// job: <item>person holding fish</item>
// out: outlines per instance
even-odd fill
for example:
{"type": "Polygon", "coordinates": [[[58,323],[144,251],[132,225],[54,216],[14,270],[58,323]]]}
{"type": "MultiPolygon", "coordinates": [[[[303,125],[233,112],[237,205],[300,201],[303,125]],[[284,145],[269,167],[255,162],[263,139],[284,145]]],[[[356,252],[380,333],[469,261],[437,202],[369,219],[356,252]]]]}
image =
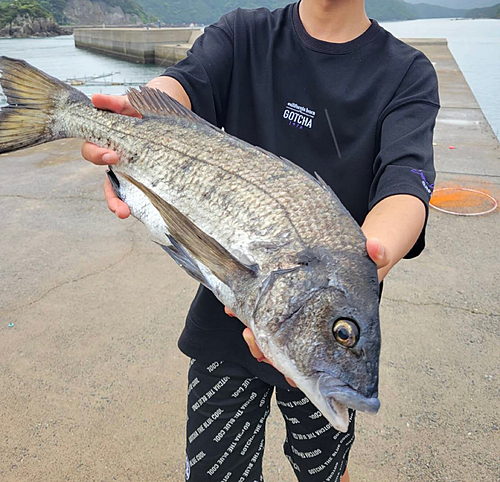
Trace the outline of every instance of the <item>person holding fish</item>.
{"type": "MultiPolygon", "coordinates": [[[[226,132],[295,163],[311,174],[317,174],[336,194],[366,235],[366,251],[377,268],[380,283],[399,259],[416,257],[423,249],[427,209],[435,176],[432,146],[433,129],[439,105],[435,70],[424,55],[398,40],[365,14],[364,0],[304,0],[271,12],[266,9],[232,11],[206,30],[183,60],[147,85],[166,93],[196,114],[226,132]]],[[[261,481],[265,425],[273,389],[286,423],[285,452],[299,481],[348,481],[347,460],[354,437],[355,411],[345,411],[346,425],[337,430],[305,395],[270,364],[259,347],[254,332],[237,320],[203,284],[194,299],[178,346],[192,361],[189,373],[186,480],[261,481]]],[[[347,317],[335,322],[332,343],[343,349],[354,347],[360,335],[358,323],[347,317]]],[[[135,117],[141,116],[126,96],[95,95],[92,100],[97,108],[135,117]]],[[[369,393],[331,396],[349,407],[375,412],[378,408],[376,382],[369,393]]],[[[95,164],[116,164],[120,157],[115,151],[86,142],[82,148],[82,156],[95,164]]],[[[107,179],[104,188],[109,208],[121,219],[128,217],[131,209],[116,195],[116,187],[107,179]]],[[[350,378],[342,381],[351,387],[359,386],[361,357],[351,359],[350,378]]],[[[305,329],[301,334],[305,343],[314,343],[315,334],[305,329]]],[[[310,255],[303,263],[315,263],[315,255],[310,255]]],[[[330,384],[331,393],[340,393],[330,384]]],[[[222,215],[220,224],[228,222],[222,215]]]]}
{"type": "Polygon", "coordinates": [[[299,481],[348,481],[347,460],[354,437],[355,410],[377,413],[380,334],[378,307],[380,292],[379,283],[400,259],[417,256],[423,249],[427,209],[434,182],[432,135],[439,104],[436,75],[427,57],[396,39],[365,15],[363,0],[304,0],[273,12],[263,9],[231,12],[205,30],[185,59],[140,90],[131,89],[125,97],[95,95],[92,102],[81,92],[20,60],[0,56],[0,84],[9,104],[0,110],[0,153],[68,137],[87,139],[81,153],[94,164],[110,164],[105,190],[109,208],[122,219],[132,214],[149,228],[158,244],[201,286],[190,309],[178,347],[193,360],[189,371],[186,464],[186,480],[261,481],[265,426],[273,390],[286,424],[285,452],[299,481]]]}

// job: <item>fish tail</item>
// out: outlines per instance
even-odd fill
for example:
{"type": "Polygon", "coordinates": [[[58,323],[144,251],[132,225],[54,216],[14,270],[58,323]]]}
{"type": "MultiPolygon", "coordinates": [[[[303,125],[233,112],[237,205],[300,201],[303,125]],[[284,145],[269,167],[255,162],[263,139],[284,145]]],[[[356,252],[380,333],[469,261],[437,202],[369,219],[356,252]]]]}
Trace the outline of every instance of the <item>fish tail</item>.
{"type": "Polygon", "coordinates": [[[57,111],[69,102],[83,102],[89,104],[90,100],[81,92],[35,68],[24,61],[0,56],[0,84],[9,104],[0,110],[0,153],[9,152],[62,138],[69,137],[65,131],[64,126],[56,122],[57,111]]]}

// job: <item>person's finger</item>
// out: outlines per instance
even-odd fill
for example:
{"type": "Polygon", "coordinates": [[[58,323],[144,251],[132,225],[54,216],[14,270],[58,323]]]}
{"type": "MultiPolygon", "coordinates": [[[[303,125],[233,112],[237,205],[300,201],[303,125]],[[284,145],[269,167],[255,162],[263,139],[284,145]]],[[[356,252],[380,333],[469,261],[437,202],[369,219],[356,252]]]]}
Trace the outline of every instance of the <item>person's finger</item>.
{"type": "Polygon", "coordinates": [[[265,357],[264,355],[257,345],[255,338],[251,329],[246,327],[243,332],[243,337],[248,346],[251,353],[259,362],[263,361],[267,363],[270,363],[265,357]]]}
{"type": "Polygon", "coordinates": [[[82,146],[81,151],[82,157],[87,160],[97,165],[106,165],[113,164],[117,163],[119,159],[117,153],[111,150],[99,147],[94,144],[86,142],[82,146]]]}
{"type": "MultiPolygon", "coordinates": [[[[266,358],[265,358],[262,352],[257,345],[253,333],[250,328],[246,328],[243,332],[243,336],[249,348],[252,355],[260,362],[264,362],[268,364],[273,364],[266,358]]],[[[297,386],[289,377],[284,377],[291,386],[296,388],[297,386]]]]}
{"type": "Polygon", "coordinates": [[[130,216],[130,209],[126,203],[125,203],[117,197],[108,178],[105,179],[104,186],[104,191],[108,207],[111,211],[117,215],[120,219],[124,219],[130,216]]]}
{"type": "Polygon", "coordinates": [[[368,254],[372,260],[376,263],[378,269],[382,268],[388,265],[390,261],[387,251],[381,242],[376,238],[367,239],[366,247],[368,254]]]}
{"type": "MultiPolygon", "coordinates": [[[[251,353],[259,362],[264,362],[271,365],[273,364],[267,359],[257,345],[254,335],[251,329],[247,327],[243,332],[243,337],[248,346],[251,353]]],[[[297,386],[289,377],[284,377],[291,386],[296,388],[297,386]]]]}
{"type": "Polygon", "coordinates": [[[128,100],[127,96],[125,95],[118,96],[101,94],[94,94],[92,97],[92,101],[94,106],[102,110],[106,110],[125,115],[136,117],[142,117],[132,106],[128,100]]]}
{"type": "MultiPolygon", "coordinates": [[[[259,348],[255,340],[253,333],[250,328],[246,328],[243,332],[243,337],[249,348],[252,355],[260,362],[271,363],[263,354],[259,348]]],[[[237,317],[228,307],[224,306],[224,310],[227,315],[231,317],[237,317]]]]}
{"type": "Polygon", "coordinates": [[[230,309],[225,306],[224,305],[224,310],[226,314],[227,315],[231,317],[236,317],[236,316],[230,309]]]}

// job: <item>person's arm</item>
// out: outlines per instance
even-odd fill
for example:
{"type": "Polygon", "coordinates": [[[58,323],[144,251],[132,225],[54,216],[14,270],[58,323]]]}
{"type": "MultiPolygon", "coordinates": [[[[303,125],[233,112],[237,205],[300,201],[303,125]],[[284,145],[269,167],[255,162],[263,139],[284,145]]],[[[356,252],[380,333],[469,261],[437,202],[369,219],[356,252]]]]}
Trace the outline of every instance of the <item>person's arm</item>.
{"type": "Polygon", "coordinates": [[[378,123],[380,135],[376,146],[377,152],[373,165],[374,178],[369,193],[368,215],[363,224],[363,230],[368,237],[373,236],[372,223],[379,218],[381,212],[389,214],[385,223],[392,223],[390,212],[395,206],[402,210],[409,209],[407,203],[399,204],[397,199],[404,195],[414,197],[414,206],[423,207],[425,215],[423,224],[414,244],[407,249],[405,243],[399,243],[400,237],[411,237],[413,233],[408,231],[409,225],[404,224],[405,218],[408,223],[413,223],[414,210],[408,211],[399,224],[392,225],[386,224],[386,234],[391,240],[383,241],[396,263],[400,258],[397,253],[393,253],[391,243],[395,242],[404,252],[404,258],[412,258],[418,256],[425,246],[425,228],[428,212],[428,205],[435,182],[435,170],[433,160],[433,132],[439,107],[437,76],[432,65],[423,54],[418,54],[400,84],[393,98],[380,115],[378,123]]]}
{"type": "Polygon", "coordinates": [[[374,206],[367,216],[361,228],[367,239],[367,251],[373,261],[377,264],[379,281],[382,281],[392,267],[398,263],[410,250],[415,244],[423,228],[426,215],[426,209],[424,203],[417,197],[410,195],[394,195],[384,199],[374,206]]]}
{"type": "Polygon", "coordinates": [[[191,102],[189,97],[181,83],[175,79],[171,77],[167,76],[160,76],[149,81],[146,86],[151,88],[155,88],[164,92],[165,92],[182,104],[187,108],[191,110],[191,102]]]}

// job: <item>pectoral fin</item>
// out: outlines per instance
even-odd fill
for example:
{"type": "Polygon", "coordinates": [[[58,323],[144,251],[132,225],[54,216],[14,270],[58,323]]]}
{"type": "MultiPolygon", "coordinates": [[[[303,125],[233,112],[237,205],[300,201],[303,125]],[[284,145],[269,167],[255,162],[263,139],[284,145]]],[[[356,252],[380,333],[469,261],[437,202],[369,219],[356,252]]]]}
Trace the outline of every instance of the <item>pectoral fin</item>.
{"type": "Polygon", "coordinates": [[[252,277],[256,275],[259,266],[253,265],[249,266],[241,262],[214,239],[198,227],[186,216],[147,187],[140,182],[125,174],[119,174],[143,192],[159,212],[166,224],[169,234],[178,246],[189,252],[192,257],[198,260],[226,285],[231,286],[233,280],[243,277],[252,277]]]}

